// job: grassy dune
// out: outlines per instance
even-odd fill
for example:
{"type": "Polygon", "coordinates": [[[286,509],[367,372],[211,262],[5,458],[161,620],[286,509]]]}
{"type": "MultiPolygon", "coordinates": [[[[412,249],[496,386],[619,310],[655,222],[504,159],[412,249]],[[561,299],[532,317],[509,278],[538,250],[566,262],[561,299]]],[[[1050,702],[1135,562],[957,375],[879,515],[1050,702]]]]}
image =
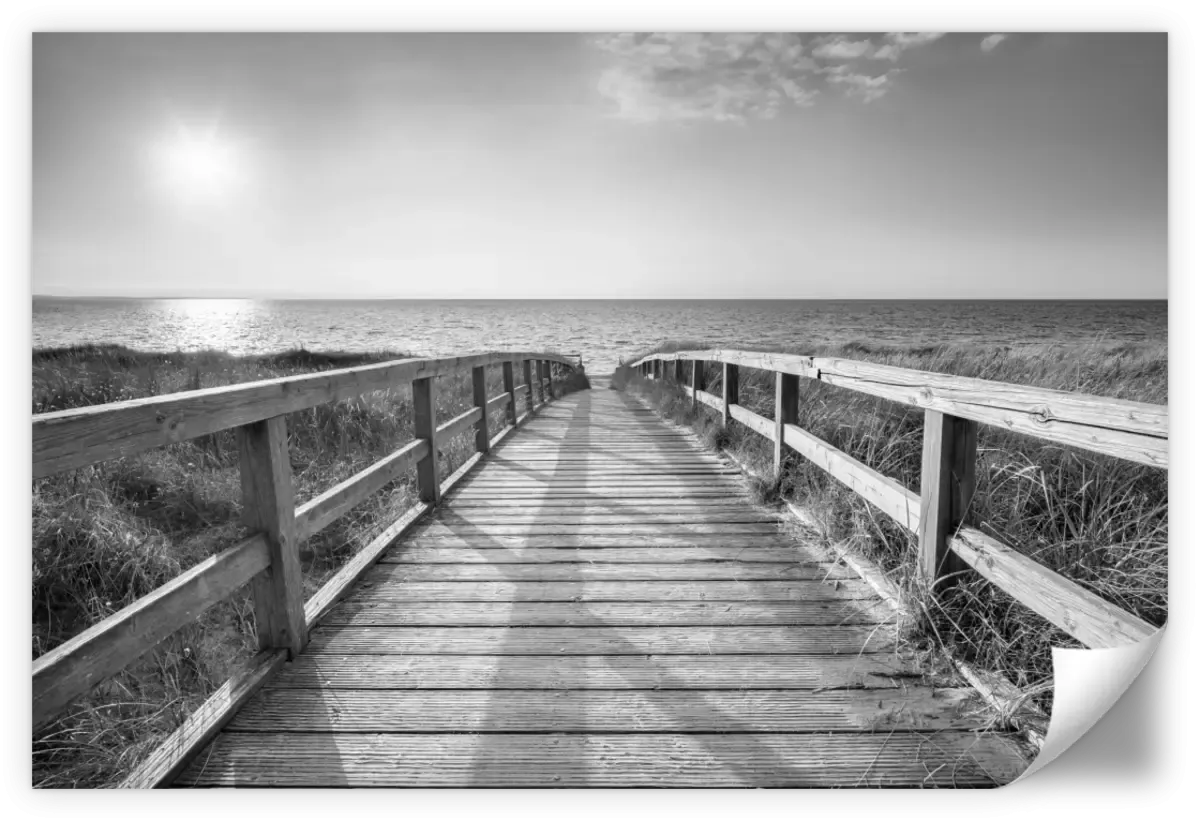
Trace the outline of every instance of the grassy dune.
{"type": "MultiPolygon", "coordinates": [[[[238,457],[234,431],[226,431],[33,482],[32,645],[35,658],[151,591],[193,565],[242,538],[238,457]]],[[[116,783],[228,677],[234,666],[254,650],[254,615],[246,589],[158,646],[127,670],[79,700],[33,738],[33,780],[36,787],[99,786],[116,783]]],[[[33,413],[40,413],[188,390],[380,362],[407,356],[394,351],[360,354],[289,351],[267,356],[237,357],[215,352],[151,354],[116,346],[81,346],[33,352],[33,413]]],[[[408,384],[288,415],[289,443],[297,504],[303,503],[412,440],[411,390],[408,384]]],[[[307,596],[416,500],[412,476],[394,482],[301,546],[307,596]]],[[[440,423],[470,408],[470,375],[437,380],[437,418],[440,423]]],[[[440,475],[447,476],[475,452],[472,432],[439,445],[440,475]]],[[[488,397],[502,392],[500,368],[488,368],[488,397]]],[[[498,431],[505,425],[502,408],[489,416],[489,430],[498,431]]],[[[587,381],[567,380],[562,390],[578,388],[587,381]]]]}
{"type": "MultiPolygon", "coordinates": [[[[1046,442],[986,425],[980,427],[977,488],[968,513],[970,523],[1157,626],[1167,617],[1167,472],[1046,442]]],[[[1051,647],[1080,645],[974,573],[941,604],[921,598],[915,574],[916,539],[820,469],[793,452],[779,481],[759,489],[765,498],[787,497],[817,515],[827,543],[846,543],[882,566],[910,599],[918,618],[913,631],[932,647],[943,645],[986,669],[1002,671],[1046,708],[1051,700],[1051,647]]],[[[945,346],[900,347],[852,343],[790,347],[792,353],[845,357],[903,367],[1162,404],[1167,403],[1167,353],[1165,345],[1098,344],[1085,347],[1045,345],[1013,347],[945,346]]],[[[799,426],[919,493],[923,418],[922,411],[810,380],[801,380],[799,426]]],[[[670,419],[693,426],[711,447],[727,449],[768,476],[774,472],[770,443],[736,423],[725,429],[710,408],[691,409],[690,399],[670,384],[651,383],[624,366],[614,374],[613,387],[641,391],[670,419]]],[[[774,418],[774,373],[742,368],[739,382],[741,404],[768,418],[774,418]]],[[[719,343],[673,342],[635,355],[631,362],[650,352],[739,346],[733,341],[719,343]]],[[[721,368],[708,364],[708,390],[721,394],[721,368]]]]}

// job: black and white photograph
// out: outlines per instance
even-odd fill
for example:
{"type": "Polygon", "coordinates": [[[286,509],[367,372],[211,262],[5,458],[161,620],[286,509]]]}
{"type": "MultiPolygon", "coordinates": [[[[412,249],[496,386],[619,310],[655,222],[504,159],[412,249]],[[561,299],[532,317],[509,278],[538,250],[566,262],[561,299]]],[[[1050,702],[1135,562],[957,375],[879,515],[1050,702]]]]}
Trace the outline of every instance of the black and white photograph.
{"type": "Polygon", "coordinates": [[[75,31],[53,27],[31,35],[29,283],[32,345],[32,788],[994,788],[1052,773],[1153,656],[1168,616],[1168,32],[998,30],[802,32],[75,31]],[[1109,691],[1068,669],[1105,660],[1109,691]]]}

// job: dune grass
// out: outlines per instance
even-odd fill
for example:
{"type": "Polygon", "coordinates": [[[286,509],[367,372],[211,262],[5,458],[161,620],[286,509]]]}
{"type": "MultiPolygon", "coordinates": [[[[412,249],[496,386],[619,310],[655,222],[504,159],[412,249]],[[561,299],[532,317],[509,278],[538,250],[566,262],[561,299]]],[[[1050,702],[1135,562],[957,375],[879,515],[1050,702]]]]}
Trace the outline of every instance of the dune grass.
{"type": "MultiPolygon", "coordinates": [[[[230,430],[34,481],[32,504],[32,656],[36,658],[244,536],[236,434],[230,430]]],[[[110,786],[121,779],[254,652],[254,617],[248,590],[243,590],[164,642],[124,672],[99,685],[33,738],[33,784],[42,787],[110,786]]],[[[176,392],[387,361],[409,355],[388,351],[365,354],[293,350],[265,356],[237,357],[217,352],[147,354],[119,346],[79,346],[33,351],[33,413],[40,413],[176,392]]],[[[411,388],[407,384],[288,415],[289,445],[297,505],[315,496],[413,440],[411,388]]],[[[306,598],[416,500],[413,476],[398,479],[301,546],[306,598]]],[[[437,379],[436,400],[439,424],[471,406],[470,373],[437,379]]],[[[472,431],[439,444],[440,476],[448,476],[475,452],[472,431]]],[[[588,386],[585,375],[572,375],[555,383],[558,395],[588,386]]],[[[500,367],[488,368],[488,397],[503,392],[500,367]]],[[[489,431],[505,427],[503,407],[489,415],[489,431]]]]}
{"type": "MultiPolygon", "coordinates": [[[[967,518],[971,524],[1156,626],[1167,618],[1167,472],[982,425],[978,442],[977,486],[967,518]]],[[[1002,672],[1045,709],[1052,705],[1051,647],[1081,645],[973,572],[940,601],[926,598],[916,575],[916,539],[831,476],[792,451],[780,477],[757,488],[762,500],[790,499],[817,518],[824,542],[845,544],[880,565],[903,592],[914,614],[913,635],[931,647],[941,646],[987,670],[1002,672]]],[[[1167,403],[1167,353],[1165,344],[1125,344],[996,346],[890,346],[854,342],[838,345],[794,346],[788,352],[843,357],[897,366],[1160,404],[1167,403]]],[[[921,410],[810,380],[801,380],[799,426],[919,493],[923,418],[921,410]]],[[[624,365],[614,373],[612,387],[642,392],[667,418],[693,427],[712,449],[726,449],[767,477],[774,474],[772,444],[736,422],[725,429],[718,414],[703,406],[693,411],[689,397],[669,381],[648,381],[624,365]]],[[[744,368],[739,373],[740,404],[765,417],[774,418],[774,373],[744,368]]],[[[632,362],[651,352],[740,346],[733,341],[717,343],[674,342],[629,357],[632,362]]],[[[710,362],[706,370],[708,390],[721,394],[721,366],[710,362]]]]}

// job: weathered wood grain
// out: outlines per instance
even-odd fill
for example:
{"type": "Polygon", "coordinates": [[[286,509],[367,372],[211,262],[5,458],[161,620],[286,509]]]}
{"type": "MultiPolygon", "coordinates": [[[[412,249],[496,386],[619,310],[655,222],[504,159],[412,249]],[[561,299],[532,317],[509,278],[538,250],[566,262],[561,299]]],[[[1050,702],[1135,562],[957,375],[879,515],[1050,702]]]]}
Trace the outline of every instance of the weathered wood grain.
{"type": "Polygon", "coordinates": [[[676,500],[695,500],[741,498],[749,502],[748,494],[744,488],[631,488],[627,494],[622,494],[619,488],[584,488],[544,489],[531,493],[527,491],[496,489],[464,489],[460,498],[473,500],[490,499],[496,500],[511,499],[570,499],[591,500],[597,504],[606,503],[611,499],[626,498],[648,504],[651,500],[671,505],[676,500]]]}
{"type": "Polygon", "coordinates": [[[795,425],[785,424],[784,429],[784,439],[788,446],[816,464],[878,508],[906,529],[916,532],[920,519],[920,498],[914,493],[893,480],[876,471],[795,425]]]}
{"type": "Polygon", "coordinates": [[[168,786],[186,767],[191,758],[204,748],[251,698],[269,677],[282,667],[287,658],[286,650],[271,650],[258,654],[221,686],[129,775],[119,785],[126,789],[148,789],[168,786]]]}
{"type": "MultiPolygon", "coordinates": [[[[658,524],[589,523],[585,524],[539,522],[531,524],[516,525],[510,524],[488,524],[486,532],[489,537],[506,535],[523,536],[559,534],[564,535],[626,535],[643,534],[656,536],[663,533],[681,533],[698,532],[730,534],[778,533],[778,526],[774,523],[751,522],[743,523],[713,523],[691,524],[684,523],[658,524]]],[[[466,520],[442,520],[431,525],[429,533],[433,535],[478,535],[484,532],[466,520]]]]}
{"type": "MultiPolygon", "coordinates": [[[[151,448],[181,441],[378,390],[398,388],[415,379],[449,375],[473,367],[532,354],[502,353],[431,359],[411,359],[158,396],[37,415],[32,419],[33,479],[108,459],[134,454],[151,448]]],[[[543,357],[572,364],[556,354],[537,354],[543,357]]]]}
{"type": "Polygon", "coordinates": [[[731,561],[744,563],[773,562],[804,563],[800,552],[792,545],[764,546],[752,543],[740,547],[722,544],[705,547],[669,547],[656,545],[649,547],[533,547],[515,548],[483,545],[469,548],[414,544],[412,540],[406,540],[381,557],[381,563],[433,565],[445,564],[584,563],[673,563],[731,561]]]}
{"type": "Polygon", "coordinates": [[[731,418],[745,425],[752,430],[769,440],[773,440],[775,433],[775,425],[773,421],[751,411],[741,405],[733,404],[729,409],[731,418]]]}
{"type": "Polygon", "coordinates": [[[486,367],[481,365],[472,368],[472,399],[475,409],[479,411],[479,415],[475,422],[475,443],[476,451],[480,453],[488,453],[490,446],[490,438],[488,430],[488,412],[490,408],[488,401],[486,389],[486,367]]]}
{"type": "MultiPolygon", "coordinates": [[[[353,586],[379,559],[391,545],[421,522],[432,507],[424,503],[419,503],[409,509],[353,557],[318,590],[305,604],[305,622],[310,628],[332,607],[351,591],[353,586]]],[[[443,495],[453,492],[480,462],[481,454],[476,453],[462,465],[441,484],[440,491],[443,495]]],[[[491,440],[492,447],[498,444],[516,429],[509,425],[491,440]]]]}
{"type": "Polygon", "coordinates": [[[285,417],[273,417],[238,428],[237,435],[240,463],[243,523],[250,531],[262,533],[269,551],[268,569],[253,578],[252,587],[259,650],[285,648],[291,658],[300,653],[307,642],[307,627],[304,620],[303,578],[299,558],[299,542],[294,514],[294,496],[285,417]]]}
{"type": "Polygon", "coordinates": [[[328,580],[305,604],[305,621],[310,628],[316,624],[323,614],[349,593],[356,582],[371,569],[382,554],[402,535],[426,514],[432,508],[424,503],[419,503],[407,511],[396,521],[360,550],[328,580]]]}
{"type": "Polygon", "coordinates": [[[602,581],[580,582],[565,581],[545,582],[400,582],[377,587],[371,582],[371,596],[378,599],[389,598],[402,601],[611,601],[820,601],[872,598],[877,595],[866,583],[852,579],[824,581],[791,580],[785,581],[602,581]]]}
{"type": "Polygon", "coordinates": [[[773,429],[770,437],[774,446],[774,456],[773,460],[776,478],[782,474],[785,452],[785,425],[796,426],[798,421],[799,399],[799,376],[780,371],[776,373],[775,416],[772,425],[773,429]]]}
{"type": "Polygon", "coordinates": [[[413,469],[416,463],[427,456],[429,446],[426,440],[416,440],[302,505],[295,511],[297,539],[303,540],[320,531],[391,482],[413,469]]]}
{"type": "Polygon", "coordinates": [[[119,672],[161,641],[231,594],[267,568],[270,562],[270,549],[264,536],[259,534],[197,564],[160,588],[85,630],[53,650],[34,660],[32,668],[33,728],[38,728],[54,717],[73,700],[103,680],[119,672]]]}
{"type": "MultiPolygon", "coordinates": [[[[548,534],[516,534],[488,535],[485,539],[468,531],[461,533],[449,533],[443,530],[434,531],[422,530],[404,541],[405,547],[441,549],[456,548],[484,549],[571,548],[638,548],[662,549],[685,547],[706,548],[713,545],[743,548],[757,546],[768,547],[789,545],[781,538],[772,538],[763,534],[665,533],[632,534],[610,533],[548,534]]],[[[797,551],[803,550],[802,546],[791,547],[797,551]]]]}
{"type": "Polygon", "coordinates": [[[966,730],[977,728],[979,719],[969,711],[979,709],[978,699],[963,699],[960,691],[927,689],[912,693],[892,690],[815,692],[802,690],[716,691],[594,690],[547,692],[526,690],[464,691],[426,690],[343,690],[334,702],[315,689],[290,689],[259,692],[229,724],[232,732],[433,733],[625,733],[633,729],[643,733],[792,733],[966,730]]]}
{"type": "MultiPolygon", "coordinates": [[[[429,787],[460,765],[471,769],[464,783],[502,784],[510,777],[491,765],[493,744],[511,751],[513,738],[551,760],[564,742],[584,746],[612,738],[637,750],[670,738],[661,784],[687,785],[684,766],[738,775],[783,771],[801,783],[837,784],[857,761],[856,783],[919,784],[932,777],[954,783],[944,749],[926,750],[945,736],[957,745],[986,722],[953,691],[936,690],[918,676],[918,660],[902,647],[895,613],[864,581],[784,534],[774,513],[749,506],[746,483],[724,461],[700,454],[696,446],[610,391],[595,391],[544,404],[519,438],[502,443],[493,437],[489,456],[476,452],[442,487],[443,505],[376,554],[338,603],[323,608],[307,652],[281,670],[179,780],[192,785],[218,761],[214,783],[277,783],[277,759],[257,754],[265,737],[285,751],[295,784],[370,783],[376,772],[408,772],[398,783],[429,787]],[[347,752],[352,739],[425,744],[375,765],[371,753],[347,752]],[[910,746],[919,766],[871,780],[894,765],[891,738],[910,746]],[[786,758],[757,740],[804,739],[786,758]],[[846,748],[832,766],[820,739],[833,739],[846,748]],[[847,739],[890,739],[864,751],[847,739]],[[321,759],[317,739],[336,751],[321,759]]],[[[995,768],[969,763],[976,778],[1006,780],[1024,764],[1010,749],[994,746],[995,768]]],[[[554,786],[564,775],[518,768],[531,785],[554,786]]],[[[624,773],[625,761],[612,776],[613,785],[642,784],[645,776],[624,773]]],[[[609,750],[595,759],[605,772],[618,765],[609,750]]],[[[995,746],[998,736],[985,732],[982,743],[995,746]]]]}
{"type": "Polygon", "coordinates": [[[448,513],[441,511],[435,520],[450,526],[465,523],[481,526],[502,525],[600,525],[605,526],[743,523],[778,523],[778,516],[751,510],[701,510],[677,512],[646,511],[641,512],[624,509],[586,512],[562,508],[528,509],[491,509],[465,508],[448,513]]]}
{"type": "Polygon", "coordinates": [[[1157,632],[1153,626],[998,541],[972,528],[961,528],[949,541],[950,547],[972,568],[1017,600],[1090,648],[1117,647],[1144,640],[1157,632]]]}
{"type": "Polygon", "coordinates": [[[792,627],[764,626],[612,627],[380,627],[320,626],[313,630],[310,652],[342,654],[462,654],[517,655],[573,654],[577,655],[712,654],[852,654],[889,651],[895,647],[895,632],[870,625],[840,625],[792,627]]]}
{"type": "Polygon", "coordinates": [[[542,498],[536,496],[504,499],[456,497],[454,509],[463,512],[478,510],[502,511],[507,510],[572,510],[578,513],[611,512],[656,513],[665,509],[676,512],[746,510],[745,504],[738,504],[736,500],[717,501],[683,498],[674,501],[667,505],[657,502],[647,502],[638,498],[624,499],[615,498],[604,502],[594,502],[576,499],[542,498]]]}
{"type": "Polygon", "coordinates": [[[814,377],[813,357],[807,356],[774,352],[759,352],[723,349],[711,349],[707,350],[692,350],[653,354],[644,359],[660,359],[666,361],[693,360],[703,360],[729,364],[763,370],[793,374],[804,377],[814,377]]]}
{"type": "MultiPolygon", "coordinates": [[[[739,374],[737,364],[723,363],[722,368],[722,418],[723,424],[728,425],[733,418],[730,407],[739,405],[739,374]]],[[[657,366],[662,364],[655,360],[657,366]]]]}
{"type": "Polygon", "coordinates": [[[509,499],[508,503],[500,502],[485,505],[469,502],[455,505],[450,514],[478,522],[480,517],[504,517],[508,519],[540,519],[545,516],[554,519],[561,516],[625,516],[632,522],[648,520],[667,522],[676,521],[676,517],[687,516],[677,521],[747,521],[744,517],[755,516],[754,521],[781,521],[779,514],[772,510],[750,508],[749,505],[739,505],[728,502],[715,502],[711,504],[701,504],[694,501],[677,505],[655,504],[614,504],[581,504],[568,499],[568,504],[555,504],[509,499]],[[721,519],[725,516],[738,516],[740,519],[721,519]]]}
{"type": "Polygon", "coordinates": [[[713,690],[849,688],[893,688],[921,683],[920,666],[913,657],[884,653],[853,655],[712,655],[576,656],[556,654],[541,656],[369,655],[347,656],[307,654],[287,665],[266,685],[270,688],[320,688],[335,691],[347,689],[439,689],[622,690],[632,689],[713,690]]]}
{"type": "Polygon", "coordinates": [[[412,381],[413,415],[414,436],[419,440],[424,440],[428,445],[428,453],[417,461],[417,482],[420,501],[435,507],[440,501],[441,494],[440,489],[436,417],[435,386],[433,378],[423,378],[412,381]]]}
{"type": "Polygon", "coordinates": [[[380,626],[515,626],[693,626],[732,625],[749,626],[878,624],[890,621],[895,613],[890,607],[878,603],[857,601],[745,603],[695,601],[688,602],[424,602],[376,601],[360,596],[335,608],[322,619],[325,625],[380,626]]]}
{"type": "Polygon", "coordinates": [[[722,399],[702,389],[698,389],[693,394],[693,400],[710,408],[718,412],[722,412],[723,408],[722,399]]]}
{"type": "MultiPolygon", "coordinates": [[[[497,395],[487,400],[487,410],[489,413],[497,407],[504,405],[506,408],[506,418],[508,415],[508,405],[510,402],[510,394],[506,392],[497,395]]],[[[511,424],[511,418],[507,422],[511,424]]]]}
{"type": "Polygon", "coordinates": [[[1014,780],[1027,766],[1009,742],[995,735],[947,731],[931,736],[925,733],[736,733],[714,734],[451,734],[225,733],[217,739],[200,767],[199,760],[182,775],[179,784],[195,786],[241,786],[576,787],[729,787],[992,786],[1014,780]]]}
{"type": "Polygon", "coordinates": [[[813,361],[822,381],[921,408],[933,410],[1035,436],[1043,439],[1160,467],[1167,467],[1168,415],[1166,406],[893,367],[837,358],[817,358],[813,361]]]}
{"type": "Polygon", "coordinates": [[[502,364],[502,379],[503,387],[508,404],[506,408],[506,422],[513,427],[517,424],[518,407],[517,392],[520,387],[515,385],[514,370],[514,362],[510,359],[506,359],[502,364]]]}
{"type": "Polygon", "coordinates": [[[522,369],[525,393],[526,414],[532,414],[535,407],[534,384],[532,369],[532,360],[527,358],[522,360],[522,369]]]}
{"type": "Polygon", "coordinates": [[[816,357],[737,351],[708,350],[653,354],[646,359],[698,359],[754,367],[817,378],[821,381],[917,407],[926,408],[1066,444],[1151,465],[1167,467],[1168,412],[1165,406],[895,367],[840,358],[816,357]]]}
{"type": "Polygon", "coordinates": [[[437,427],[436,432],[436,438],[438,442],[447,442],[457,436],[464,434],[481,421],[484,415],[483,410],[477,406],[472,408],[456,416],[437,427]]]}
{"type": "Polygon", "coordinates": [[[392,563],[381,564],[370,572],[368,578],[378,584],[398,582],[446,581],[620,581],[661,580],[666,581],[745,580],[821,579],[827,576],[823,568],[789,562],[667,562],[610,563],[599,561],[586,563],[538,562],[501,564],[483,563],[412,565],[392,563]]]}
{"type": "Polygon", "coordinates": [[[948,547],[948,538],[963,522],[975,489],[975,472],[977,424],[969,420],[946,415],[934,410],[926,410],[925,417],[922,457],[920,518],[918,528],[918,571],[930,589],[942,589],[965,569],[965,565],[948,547]]]}

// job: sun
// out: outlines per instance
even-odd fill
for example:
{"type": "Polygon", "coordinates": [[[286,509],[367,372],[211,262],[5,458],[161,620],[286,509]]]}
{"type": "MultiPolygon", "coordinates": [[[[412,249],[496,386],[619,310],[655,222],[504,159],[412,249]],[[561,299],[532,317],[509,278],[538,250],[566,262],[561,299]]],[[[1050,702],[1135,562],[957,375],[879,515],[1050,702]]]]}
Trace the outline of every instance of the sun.
{"type": "Polygon", "coordinates": [[[214,127],[199,132],[180,127],[169,138],[158,144],[154,153],[156,171],[160,182],[177,196],[188,201],[210,201],[224,198],[232,193],[243,181],[244,173],[240,156],[235,144],[214,127]]]}

